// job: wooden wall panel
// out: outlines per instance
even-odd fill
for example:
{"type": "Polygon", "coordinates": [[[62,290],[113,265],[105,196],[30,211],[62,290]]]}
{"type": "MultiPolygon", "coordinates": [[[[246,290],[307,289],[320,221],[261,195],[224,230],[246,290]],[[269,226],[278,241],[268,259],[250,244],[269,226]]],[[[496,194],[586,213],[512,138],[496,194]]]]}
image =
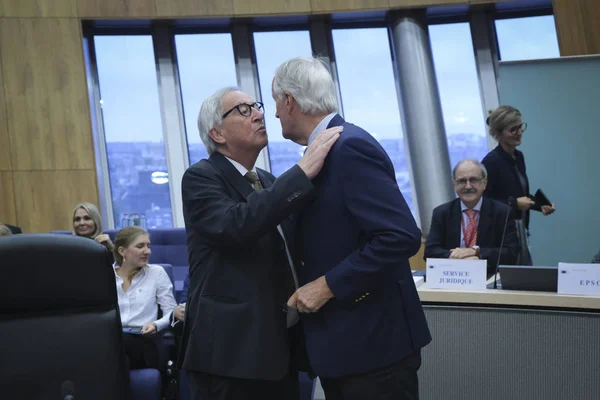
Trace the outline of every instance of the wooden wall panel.
{"type": "Polygon", "coordinates": [[[390,8],[389,0],[310,0],[312,13],[317,13],[341,11],[378,10],[376,9],[384,10],[390,8]]]}
{"type": "Polygon", "coordinates": [[[23,231],[34,232],[48,232],[52,230],[71,228],[70,215],[73,207],[79,202],[88,201],[98,205],[98,193],[96,183],[96,172],[92,170],[62,171],[24,171],[14,172],[14,179],[17,220],[23,231]]]}
{"type": "MultiPolygon", "coordinates": [[[[11,162],[9,137],[7,120],[6,115],[6,105],[4,95],[4,90],[2,69],[0,64],[0,171],[8,171],[12,170],[11,162]]],[[[0,26],[4,21],[4,19],[0,18],[0,26]]],[[[0,192],[3,190],[0,186],[0,192]]]]}
{"type": "Polygon", "coordinates": [[[266,15],[310,13],[311,9],[311,0],[256,0],[252,1],[244,0],[233,0],[234,10],[234,14],[237,16],[254,15],[266,15]]]}
{"type": "Polygon", "coordinates": [[[0,46],[7,110],[8,127],[10,138],[13,170],[94,169],[94,153],[84,65],[80,23],[78,19],[56,19],[52,18],[18,19],[5,19],[0,29],[0,46]]]}
{"type": "MultiPolygon", "coordinates": [[[[156,9],[155,0],[77,0],[77,5],[79,16],[85,18],[120,18],[143,17],[156,17],[156,9]]],[[[205,0],[195,0],[200,3],[205,0]]],[[[170,1],[177,2],[182,0],[172,0],[170,1]]]]}
{"type": "Polygon", "coordinates": [[[189,17],[212,16],[230,16],[234,15],[234,11],[233,0],[206,0],[202,1],[196,0],[155,0],[156,6],[156,13],[158,17],[189,17]]]}
{"type": "Polygon", "coordinates": [[[553,5],[561,56],[587,55],[596,54],[600,54],[600,0],[554,0],[553,5]]]}
{"type": "Polygon", "coordinates": [[[17,224],[17,219],[15,207],[15,200],[13,178],[13,173],[8,171],[0,171],[0,223],[7,223],[15,225],[17,224]]]}
{"type": "Polygon", "coordinates": [[[0,15],[10,17],[77,17],[76,0],[0,0],[0,15]]]}

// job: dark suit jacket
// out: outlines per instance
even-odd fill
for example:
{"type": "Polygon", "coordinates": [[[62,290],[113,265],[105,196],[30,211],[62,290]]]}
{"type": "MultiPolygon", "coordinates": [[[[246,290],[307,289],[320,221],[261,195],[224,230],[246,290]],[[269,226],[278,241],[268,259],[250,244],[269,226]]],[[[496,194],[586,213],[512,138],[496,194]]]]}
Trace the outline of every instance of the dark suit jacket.
{"type": "MultiPolygon", "coordinates": [[[[486,155],[482,161],[488,173],[488,181],[486,190],[484,195],[492,199],[508,204],[509,196],[515,198],[526,196],[533,197],[530,193],[529,185],[523,153],[515,149],[515,160],[499,145],[486,155]],[[523,190],[517,171],[518,170],[525,177],[526,183],[526,190],[523,190]]],[[[523,212],[516,207],[516,204],[513,208],[515,219],[523,219],[526,228],[529,226],[529,211],[523,212]]],[[[531,208],[538,211],[542,208],[531,208]]]]}
{"type": "MultiPolygon", "coordinates": [[[[480,258],[487,260],[487,268],[488,276],[493,275],[500,254],[500,265],[512,265],[516,262],[520,247],[512,211],[508,206],[494,200],[483,197],[478,226],[477,244],[480,248],[480,258]],[[500,246],[507,212],[511,212],[501,253],[500,246]]],[[[462,215],[460,199],[456,199],[434,208],[429,236],[427,237],[424,258],[448,258],[451,249],[460,247],[462,225],[461,221],[462,215]]]]}
{"type": "Polygon", "coordinates": [[[289,215],[305,204],[313,187],[310,181],[297,165],[277,179],[263,170],[258,170],[258,175],[265,189],[256,193],[252,187],[227,159],[218,153],[213,153],[208,160],[202,160],[189,168],[184,175],[182,183],[183,207],[190,263],[190,281],[182,342],[184,351],[183,368],[223,376],[251,379],[280,380],[290,372],[290,346],[286,322],[287,300],[294,291],[293,278],[289,268],[283,240],[276,230],[280,223],[285,231],[289,228],[283,223],[289,215]]]}
{"type": "Polygon", "coordinates": [[[390,365],[413,353],[430,342],[431,337],[411,273],[408,259],[420,249],[421,233],[398,187],[392,162],[378,142],[367,132],[336,115],[328,127],[344,125],[344,131],[331,150],[321,172],[314,180],[316,200],[310,204],[297,216],[297,240],[304,265],[298,269],[300,284],[305,284],[325,275],[328,284],[335,297],[325,304],[317,313],[302,315],[310,364],[316,374],[323,377],[336,377],[362,373],[390,365]]]}

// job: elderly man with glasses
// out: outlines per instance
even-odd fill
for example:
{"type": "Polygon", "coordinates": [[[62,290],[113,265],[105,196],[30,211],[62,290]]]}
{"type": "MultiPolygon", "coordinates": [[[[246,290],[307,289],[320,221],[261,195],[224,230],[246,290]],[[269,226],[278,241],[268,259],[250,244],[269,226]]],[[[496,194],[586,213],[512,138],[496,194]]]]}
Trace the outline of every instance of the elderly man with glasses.
{"type": "Polygon", "coordinates": [[[298,398],[298,385],[293,344],[300,335],[297,311],[287,307],[287,301],[298,286],[293,257],[293,230],[288,217],[307,204],[314,189],[311,181],[320,171],[326,156],[342,130],[338,128],[325,130],[308,148],[300,161],[277,179],[266,171],[255,167],[256,158],[268,142],[263,113],[263,105],[236,88],[226,88],[218,91],[203,102],[199,117],[200,135],[210,156],[189,167],[182,179],[182,200],[190,263],[189,295],[186,304],[182,342],[182,366],[188,373],[192,398],[196,400],[236,400],[265,399],[294,400],[298,398]]]}
{"type": "Polygon", "coordinates": [[[431,225],[425,248],[425,258],[480,259],[487,260],[487,270],[488,276],[493,275],[496,264],[511,265],[515,263],[520,249],[513,213],[509,206],[491,199],[482,197],[487,185],[487,172],[483,164],[475,160],[468,159],[459,162],[453,170],[454,188],[458,198],[437,207],[433,212],[431,225]]]}

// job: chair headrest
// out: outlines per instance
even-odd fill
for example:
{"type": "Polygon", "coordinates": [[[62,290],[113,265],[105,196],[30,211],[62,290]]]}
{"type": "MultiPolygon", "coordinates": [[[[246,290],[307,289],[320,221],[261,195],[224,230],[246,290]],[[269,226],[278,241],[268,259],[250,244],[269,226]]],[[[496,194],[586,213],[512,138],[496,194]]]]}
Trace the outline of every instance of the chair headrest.
{"type": "Polygon", "coordinates": [[[50,234],[30,234],[26,235],[11,235],[0,238],[0,313],[15,313],[72,309],[114,305],[118,303],[117,299],[114,272],[111,266],[109,252],[100,244],[87,238],[73,236],[50,234]]]}

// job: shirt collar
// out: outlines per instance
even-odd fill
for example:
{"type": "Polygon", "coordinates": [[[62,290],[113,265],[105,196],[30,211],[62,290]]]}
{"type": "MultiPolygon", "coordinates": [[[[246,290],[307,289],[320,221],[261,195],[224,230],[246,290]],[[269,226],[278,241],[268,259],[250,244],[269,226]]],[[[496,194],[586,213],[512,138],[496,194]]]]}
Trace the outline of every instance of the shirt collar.
{"type": "MultiPolygon", "coordinates": [[[[115,261],[113,264],[113,270],[115,274],[115,277],[123,279],[117,274],[117,269],[121,268],[120,267],[115,261]]],[[[136,276],[140,276],[146,273],[147,269],[148,268],[144,267],[140,269],[140,271],[136,274],[134,275],[134,279],[136,276]]],[[[147,263],[146,267],[148,265],[147,263]]]]}
{"type": "Polygon", "coordinates": [[[322,119],[312,132],[308,140],[307,145],[310,145],[312,143],[319,133],[325,130],[333,118],[334,118],[336,114],[335,112],[329,114],[322,119]]]}
{"type": "MultiPolygon", "coordinates": [[[[482,196],[473,209],[479,212],[480,212],[482,204],[483,198],[482,196]]],[[[469,209],[461,200],[461,212],[465,212],[464,211],[469,209]]]]}
{"type": "MultiPolygon", "coordinates": [[[[245,176],[247,172],[249,172],[243,165],[236,161],[226,156],[224,156],[225,158],[231,162],[231,163],[242,176],[245,176]]],[[[253,168],[249,171],[255,172],[256,174],[256,169],[253,165],[253,168]]]]}

